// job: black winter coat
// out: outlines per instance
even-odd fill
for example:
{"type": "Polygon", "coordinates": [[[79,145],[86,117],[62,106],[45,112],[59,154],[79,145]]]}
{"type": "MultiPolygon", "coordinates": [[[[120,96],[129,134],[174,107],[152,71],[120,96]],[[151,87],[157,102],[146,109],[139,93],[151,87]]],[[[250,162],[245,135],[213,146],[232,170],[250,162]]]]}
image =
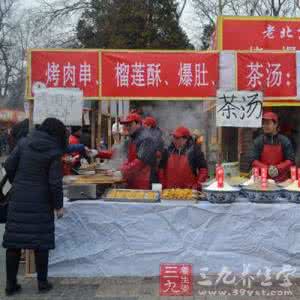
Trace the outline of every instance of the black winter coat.
{"type": "Polygon", "coordinates": [[[62,174],[61,157],[63,152],[57,140],[46,133],[41,131],[36,131],[20,141],[7,160],[4,165],[9,179],[12,184],[9,201],[7,221],[3,241],[3,247],[7,248],[28,249],[35,249],[46,250],[55,248],[54,227],[54,209],[59,209],[63,207],[63,195],[62,174]]]}

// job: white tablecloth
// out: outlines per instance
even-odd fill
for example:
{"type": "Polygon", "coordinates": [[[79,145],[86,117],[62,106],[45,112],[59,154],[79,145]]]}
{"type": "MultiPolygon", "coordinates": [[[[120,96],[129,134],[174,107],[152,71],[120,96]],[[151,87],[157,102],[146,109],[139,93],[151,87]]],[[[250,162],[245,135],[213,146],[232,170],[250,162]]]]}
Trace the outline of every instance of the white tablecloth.
{"type": "Polygon", "coordinates": [[[171,205],[163,203],[147,204],[121,203],[107,203],[99,201],[79,201],[67,205],[65,217],[56,222],[56,249],[50,253],[49,274],[53,276],[69,277],[94,276],[158,276],[160,263],[192,263],[194,274],[200,274],[201,268],[208,268],[208,272],[216,273],[221,271],[223,265],[235,272],[243,272],[243,265],[249,265],[251,272],[255,272],[266,267],[271,268],[272,272],[278,272],[283,266],[287,264],[297,268],[297,274],[300,269],[300,205],[287,203],[270,204],[238,203],[221,205],[204,202],[192,205],[171,205]]]}

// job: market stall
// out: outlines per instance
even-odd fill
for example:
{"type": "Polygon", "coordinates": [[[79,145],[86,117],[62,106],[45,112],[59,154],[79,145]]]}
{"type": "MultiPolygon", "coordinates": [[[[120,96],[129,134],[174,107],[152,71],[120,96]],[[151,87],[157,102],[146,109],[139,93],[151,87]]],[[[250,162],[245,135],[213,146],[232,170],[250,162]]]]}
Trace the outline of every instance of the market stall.
{"type": "MultiPolygon", "coordinates": [[[[162,192],[142,190],[138,191],[114,188],[108,190],[101,199],[70,202],[66,197],[65,202],[66,216],[56,221],[56,249],[51,253],[49,267],[50,275],[56,277],[136,276],[158,276],[160,263],[189,263],[193,265],[194,274],[199,274],[205,267],[211,273],[218,273],[223,266],[235,273],[242,273],[245,265],[249,265],[251,273],[256,273],[263,268],[269,268],[272,273],[277,273],[285,266],[290,266],[294,270],[299,267],[300,249],[298,245],[300,230],[299,218],[300,188],[300,181],[291,178],[280,184],[276,184],[271,180],[266,181],[256,175],[249,179],[236,177],[226,178],[223,182],[221,177],[206,183],[202,193],[185,189],[162,190],[162,192]]],[[[27,274],[35,273],[31,256],[27,263],[27,274]]]]}
{"type": "MultiPolygon", "coordinates": [[[[206,153],[215,159],[208,159],[212,172],[210,181],[204,182],[207,178],[207,165],[203,156],[189,156],[189,150],[181,162],[181,151],[189,142],[195,153],[200,147],[192,137],[189,128],[181,126],[172,131],[172,138],[185,140],[186,144],[174,148],[163,157],[164,151],[158,147],[152,151],[162,135],[149,139],[143,144],[146,139],[142,134],[134,142],[133,139],[145,129],[141,115],[136,113],[129,114],[122,122],[130,136],[125,158],[117,151],[118,167],[113,160],[107,164],[97,161],[75,170],[79,174],[65,179],[66,215],[56,223],[57,248],[52,252],[50,260],[50,275],[55,276],[159,276],[159,265],[163,263],[192,263],[195,273],[200,273],[202,268],[208,268],[211,273],[218,273],[224,265],[236,273],[242,273],[245,263],[255,272],[268,267],[274,274],[286,266],[298,267],[300,250],[296,242],[300,233],[299,216],[300,175],[295,168],[293,155],[285,155],[288,142],[283,138],[285,146],[279,143],[278,162],[264,163],[273,155],[272,147],[264,153],[264,143],[260,149],[263,159],[247,157],[247,172],[251,163],[253,169],[247,178],[241,178],[238,170],[243,152],[240,144],[244,130],[262,128],[264,107],[283,101],[297,105],[300,98],[299,70],[300,52],[296,51],[237,51],[226,51],[222,48],[215,51],[175,51],[105,50],[32,50],[30,54],[32,67],[27,86],[27,96],[39,105],[45,116],[50,112],[57,113],[62,110],[62,97],[55,97],[56,109],[53,100],[44,105],[45,97],[39,97],[40,93],[52,93],[54,87],[60,87],[65,97],[77,104],[77,112],[70,112],[71,103],[65,106],[66,125],[79,125],[76,117],[81,113],[82,99],[98,101],[98,121],[93,116],[91,125],[98,128],[97,136],[98,144],[103,138],[102,125],[104,105],[107,105],[107,145],[111,148],[112,123],[111,114],[111,100],[206,100],[205,110],[214,125],[210,128],[206,119],[207,138],[206,153]],[[81,73],[79,82],[51,76],[42,70],[49,70],[49,62],[58,69],[63,69],[66,55],[81,73]],[[276,180],[284,171],[288,177],[283,180],[276,180]],[[179,179],[185,176],[191,182],[183,183],[179,179]],[[177,171],[179,166],[184,165],[184,172],[177,171]],[[44,84],[43,90],[38,89],[40,83],[44,84]],[[232,160],[237,161],[233,164],[224,163],[232,160]],[[81,94],[75,100],[74,93],[81,94]]],[[[265,119],[278,125],[278,117],[265,119]]],[[[28,273],[33,273],[33,268],[27,267],[28,273]]]]}
{"type": "MultiPolygon", "coordinates": [[[[272,55],[276,52],[280,57],[284,53],[291,53],[300,50],[298,34],[295,34],[300,23],[299,18],[278,17],[264,16],[255,17],[249,16],[219,16],[216,25],[216,30],[212,44],[212,49],[233,53],[238,52],[241,59],[237,62],[236,73],[239,79],[236,84],[239,90],[243,85],[247,89],[256,88],[255,85],[260,85],[265,97],[263,104],[265,109],[275,111],[280,117],[282,124],[280,131],[296,142],[294,142],[297,164],[300,158],[299,152],[300,148],[298,144],[298,121],[300,101],[298,95],[295,91],[296,85],[285,82],[284,77],[286,76],[298,83],[299,75],[299,68],[295,66],[294,62],[287,64],[288,56],[283,64],[278,60],[272,55]],[[240,65],[249,65],[248,71],[252,71],[250,65],[259,67],[253,72],[258,75],[258,81],[247,81],[246,78],[252,79],[243,75],[247,70],[240,65]],[[286,71],[281,67],[284,65],[291,67],[291,71],[286,71]],[[288,28],[291,34],[286,34],[285,28],[288,28]],[[262,53],[267,50],[269,53],[266,55],[262,53]],[[275,65],[279,67],[277,70],[274,69],[275,65]],[[263,56],[267,59],[264,62],[263,56]],[[285,92],[289,90],[291,94],[285,92]],[[276,30],[268,31],[273,28],[276,30]],[[265,71],[270,75],[268,76],[265,71]]],[[[258,130],[251,128],[222,128],[222,149],[224,158],[238,159],[241,166],[241,172],[246,173],[249,171],[248,155],[258,130]]],[[[296,58],[296,63],[298,67],[298,58],[296,58]]],[[[236,63],[232,61],[232,67],[236,63]]],[[[230,82],[235,82],[231,78],[230,82]]]]}

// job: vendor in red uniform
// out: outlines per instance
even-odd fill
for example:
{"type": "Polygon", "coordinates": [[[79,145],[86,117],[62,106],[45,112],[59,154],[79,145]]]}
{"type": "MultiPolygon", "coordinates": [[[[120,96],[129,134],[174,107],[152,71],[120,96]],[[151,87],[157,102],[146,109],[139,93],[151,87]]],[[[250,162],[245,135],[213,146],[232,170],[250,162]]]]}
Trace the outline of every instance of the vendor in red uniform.
{"type": "Polygon", "coordinates": [[[164,188],[186,188],[200,190],[202,189],[202,183],[206,181],[208,177],[208,170],[206,161],[199,145],[195,144],[192,138],[190,131],[184,127],[179,127],[172,133],[173,137],[173,141],[167,150],[164,154],[161,162],[159,176],[160,174],[160,180],[164,188]]]}
{"type": "Polygon", "coordinates": [[[80,139],[82,131],[82,127],[78,126],[75,126],[71,127],[71,135],[69,137],[69,143],[70,145],[75,144],[80,144],[80,139]]]}
{"type": "Polygon", "coordinates": [[[265,112],[263,115],[263,134],[257,137],[254,141],[254,145],[251,153],[250,160],[252,167],[259,167],[257,168],[268,167],[268,176],[277,182],[281,182],[287,180],[289,176],[289,172],[290,168],[294,163],[295,157],[292,145],[289,139],[285,136],[278,133],[278,126],[279,126],[277,113],[269,112],[265,112]]]}
{"type": "MultiPolygon", "coordinates": [[[[71,154],[71,158],[70,156],[66,156],[62,159],[66,162],[65,163],[69,165],[69,168],[77,170],[80,166],[80,162],[81,154],[80,152],[72,152],[71,154]]],[[[80,144],[80,138],[82,131],[82,130],[81,126],[72,126],[71,129],[71,134],[69,137],[69,145],[76,145],[80,144]]]]}
{"type": "Polygon", "coordinates": [[[152,183],[157,182],[156,144],[153,139],[153,138],[148,130],[142,126],[142,117],[136,113],[130,113],[125,120],[121,120],[121,124],[125,125],[125,130],[128,131],[129,137],[128,151],[127,160],[122,164],[121,170],[123,177],[127,183],[127,187],[133,189],[150,189],[152,183]]]}

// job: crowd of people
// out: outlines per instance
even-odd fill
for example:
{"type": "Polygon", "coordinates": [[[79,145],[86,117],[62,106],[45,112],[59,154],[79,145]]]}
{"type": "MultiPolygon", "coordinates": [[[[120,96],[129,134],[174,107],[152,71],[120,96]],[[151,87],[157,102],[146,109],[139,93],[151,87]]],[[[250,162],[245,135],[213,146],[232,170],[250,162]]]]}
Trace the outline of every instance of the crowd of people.
{"type": "Polygon", "coordinates": [[[120,121],[129,136],[127,155],[127,159],[120,168],[123,176],[126,180],[128,188],[135,189],[151,189],[152,183],[161,183],[164,188],[191,188],[201,190],[202,183],[206,181],[208,176],[207,164],[200,146],[194,138],[188,128],[181,126],[177,128],[171,133],[172,137],[170,145],[164,145],[164,141],[162,137],[162,133],[153,117],[146,117],[143,121],[139,114],[135,113],[130,113],[125,120],[120,121]]]}
{"type": "MultiPolygon", "coordinates": [[[[17,276],[22,249],[34,249],[38,287],[39,292],[46,292],[52,289],[52,284],[48,282],[48,265],[49,251],[55,247],[54,228],[54,221],[55,215],[59,218],[63,216],[63,188],[62,179],[64,174],[69,174],[80,165],[80,158],[91,151],[87,146],[81,143],[82,127],[72,127],[70,134],[62,122],[53,118],[49,118],[29,133],[29,121],[25,120],[13,128],[10,146],[11,153],[3,166],[7,175],[2,181],[8,180],[13,185],[8,195],[8,208],[5,231],[3,239],[3,246],[6,250],[6,265],[7,275],[6,294],[10,296],[21,291],[21,287],[17,281],[17,276]]],[[[200,188],[202,182],[206,180],[207,169],[203,154],[199,146],[193,141],[191,133],[187,128],[181,127],[172,132],[173,140],[169,148],[165,148],[161,131],[157,126],[156,121],[153,117],[142,119],[137,113],[131,113],[121,122],[127,137],[127,159],[120,168],[129,188],[149,189],[154,182],[162,182],[164,186],[200,188]],[[176,166],[182,169],[184,176],[177,179],[174,173],[176,166]],[[182,180],[186,176],[186,180],[182,180]]],[[[102,150],[96,155],[100,158],[111,158],[113,152],[102,150]]]]}
{"type": "MultiPolygon", "coordinates": [[[[201,146],[203,139],[196,131],[191,132],[188,128],[181,126],[177,128],[171,133],[172,139],[169,145],[164,144],[162,137],[162,133],[153,117],[147,117],[142,120],[141,116],[137,113],[133,113],[128,115],[126,119],[121,121],[123,128],[123,132],[127,132],[129,139],[127,161],[122,165],[121,170],[129,188],[146,189],[151,189],[151,184],[157,182],[162,184],[163,188],[190,188],[198,190],[202,190],[202,183],[208,179],[208,169],[206,160],[202,151],[201,146]]],[[[249,171],[254,167],[261,169],[266,167],[268,171],[268,178],[272,179],[276,182],[282,182],[288,179],[291,166],[295,166],[295,152],[292,143],[288,137],[280,133],[280,122],[277,114],[270,111],[265,111],[262,117],[262,133],[253,141],[253,145],[249,155],[249,171]]]]}

